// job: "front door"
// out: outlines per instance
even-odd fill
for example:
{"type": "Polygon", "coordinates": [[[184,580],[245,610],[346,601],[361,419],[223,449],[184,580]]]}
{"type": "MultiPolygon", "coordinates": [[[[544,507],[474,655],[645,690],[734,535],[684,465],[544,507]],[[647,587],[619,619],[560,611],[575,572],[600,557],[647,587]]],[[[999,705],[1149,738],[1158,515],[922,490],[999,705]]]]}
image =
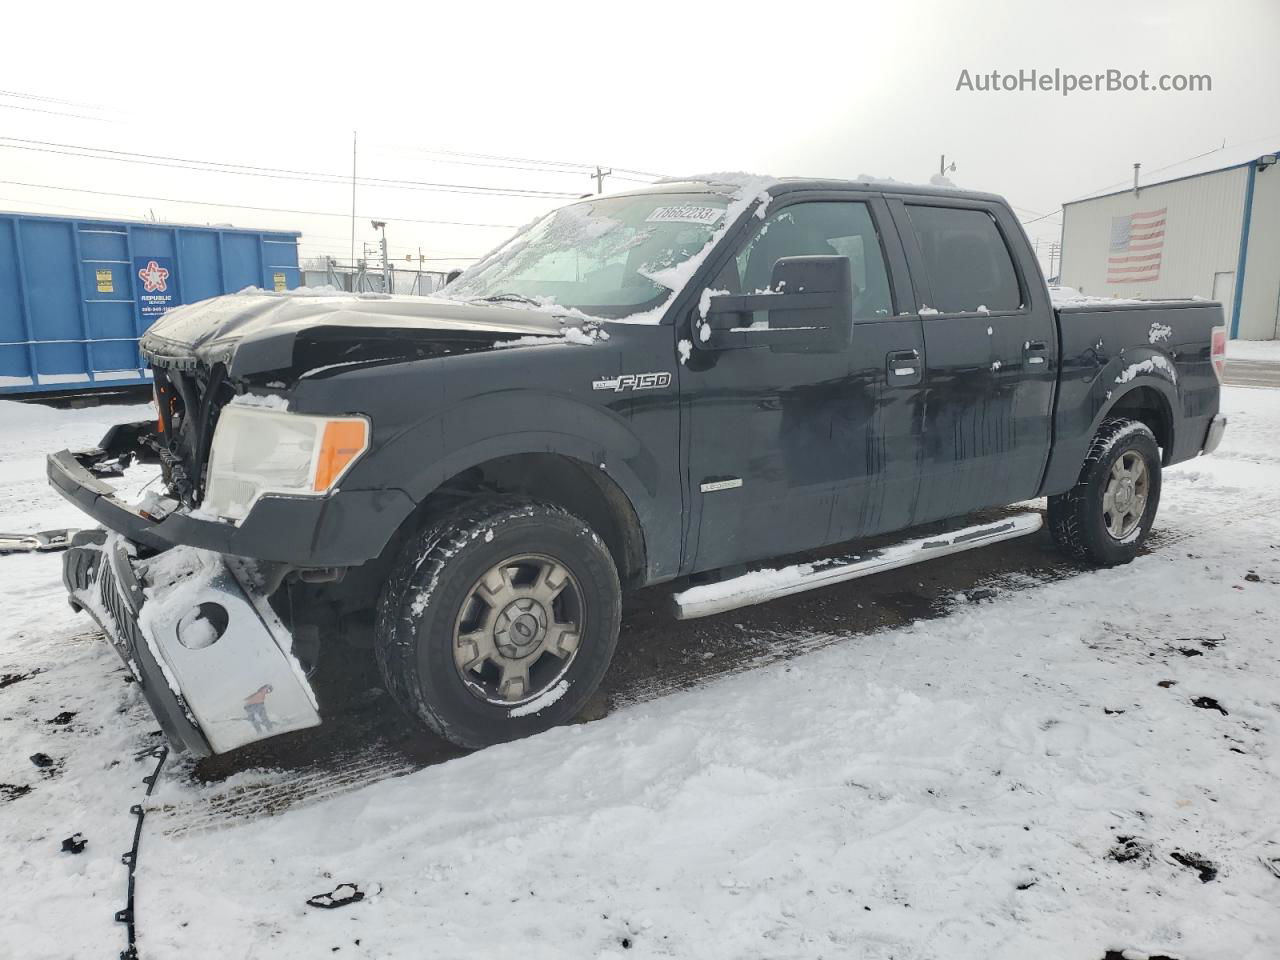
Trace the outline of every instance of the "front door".
{"type": "MultiPolygon", "coordinates": [[[[709,290],[737,294],[767,290],[776,260],[788,256],[839,255],[851,259],[854,328],[851,346],[834,353],[778,354],[767,347],[709,352],[694,349],[680,369],[681,400],[687,439],[688,484],[693,507],[686,563],[690,571],[708,570],[805,550],[879,529],[908,525],[914,505],[917,479],[919,394],[924,347],[918,316],[897,313],[885,250],[900,264],[902,253],[891,230],[888,248],[878,225],[889,219],[882,200],[821,200],[772,205],[770,214],[723,267],[709,290]]],[[[687,319],[680,336],[689,339],[687,319]]],[[[754,321],[768,322],[763,312],[754,321]]]]}
{"type": "Polygon", "coordinates": [[[1056,379],[1057,353],[1055,320],[1041,278],[1021,275],[1008,243],[1013,236],[1026,247],[1014,223],[1000,223],[1008,214],[1001,205],[932,200],[891,203],[910,261],[925,337],[924,457],[917,522],[960,516],[982,507],[1007,504],[1037,495],[1051,444],[1052,403],[1056,379]]]}

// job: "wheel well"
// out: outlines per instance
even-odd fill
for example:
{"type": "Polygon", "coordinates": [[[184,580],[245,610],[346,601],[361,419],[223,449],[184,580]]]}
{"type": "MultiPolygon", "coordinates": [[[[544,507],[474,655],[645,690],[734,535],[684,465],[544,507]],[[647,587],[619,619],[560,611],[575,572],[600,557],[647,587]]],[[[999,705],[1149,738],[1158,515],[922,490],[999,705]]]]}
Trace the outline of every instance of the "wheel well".
{"type": "Polygon", "coordinates": [[[1161,450],[1163,463],[1167,465],[1173,451],[1173,434],[1172,417],[1168,402],[1162,394],[1152,387],[1142,386],[1134,389],[1123,395],[1108,411],[1107,418],[1125,417],[1142,422],[1152,431],[1161,450]]]}
{"type": "Polygon", "coordinates": [[[607,474],[583,462],[559,454],[520,454],[495,459],[468,469],[445,481],[419,505],[417,516],[421,522],[477,495],[500,493],[517,493],[556,504],[576,514],[598,533],[613,557],[621,582],[628,586],[642,579],[645,567],[645,546],[639,520],[627,496],[607,474]]]}

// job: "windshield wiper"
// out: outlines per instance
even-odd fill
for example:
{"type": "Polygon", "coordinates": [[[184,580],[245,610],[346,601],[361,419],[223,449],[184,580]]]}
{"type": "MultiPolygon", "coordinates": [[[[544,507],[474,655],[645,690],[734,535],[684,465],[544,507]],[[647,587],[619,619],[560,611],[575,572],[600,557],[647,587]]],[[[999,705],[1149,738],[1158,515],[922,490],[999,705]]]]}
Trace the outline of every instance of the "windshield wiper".
{"type": "Polygon", "coordinates": [[[544,305],[541,301],[516,293],[502,293],[500,294],[474,298],[470,298],[468,302],[519,302],[541,307],[544,305]]]}

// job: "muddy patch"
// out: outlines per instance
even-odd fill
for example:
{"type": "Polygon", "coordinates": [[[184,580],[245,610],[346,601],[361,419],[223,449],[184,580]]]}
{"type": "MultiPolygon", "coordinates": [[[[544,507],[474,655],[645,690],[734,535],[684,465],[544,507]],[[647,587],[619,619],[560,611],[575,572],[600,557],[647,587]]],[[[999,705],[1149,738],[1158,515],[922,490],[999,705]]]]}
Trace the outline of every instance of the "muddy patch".
{"type": "Polygon", "coordinates": [[[1170,855],[1172,859],[1181,865],[1197,872],[1202,883],[1209,883],[1217,877],[1219,870],[1216,864],[1197,853],[1191,852],[1186,852],[1175,850],[1170,855]]]}
{"type": "Polygon", "coordinates": [[[23,784],[16,784],[0,783],[0,802],[10,802],[26,795],[31,792],[33,788],[29,785],[23,784]]]}
{"type": "Polygon", "coordinates": [[[0,689],[2,689],[28,679],[40,673],[40,670],[33,670],[26,673],[8,673],[0,674],[0,689]]]}
{"type": "Polygon", "coordinates": [[[1106,855],[1107,859],[1120,863],[1127,863],[1131,862],[1148,863],[1152,858],[1152,848],[1149,843],[1133,836],[1116,836],[1116,842],[1106,855]]]}

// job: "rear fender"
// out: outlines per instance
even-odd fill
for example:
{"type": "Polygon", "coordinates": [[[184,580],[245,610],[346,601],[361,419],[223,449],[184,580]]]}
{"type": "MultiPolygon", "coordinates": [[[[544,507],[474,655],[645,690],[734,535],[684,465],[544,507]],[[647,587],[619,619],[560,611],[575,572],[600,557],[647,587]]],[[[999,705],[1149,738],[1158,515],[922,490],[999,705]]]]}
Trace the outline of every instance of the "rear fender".
{"type": "Polygon", "coordinates": [[[1052,495],[1064,492],[1076,483],[1090,444],[1101,425],[1124,400],[1142,388],[1150,388],[1161,398],[1170,436],[1165,452],[1167,463],[1173,450],[1178,424],[1178,412],[1181,408],[1177,370],[1173,361],[1159,348],[1141,346],[1125,350],[1098,368],[1085,395],[1075,410],[1058,410],[1056,417],[1054,446],[1040,495],[1052,495]]]}

